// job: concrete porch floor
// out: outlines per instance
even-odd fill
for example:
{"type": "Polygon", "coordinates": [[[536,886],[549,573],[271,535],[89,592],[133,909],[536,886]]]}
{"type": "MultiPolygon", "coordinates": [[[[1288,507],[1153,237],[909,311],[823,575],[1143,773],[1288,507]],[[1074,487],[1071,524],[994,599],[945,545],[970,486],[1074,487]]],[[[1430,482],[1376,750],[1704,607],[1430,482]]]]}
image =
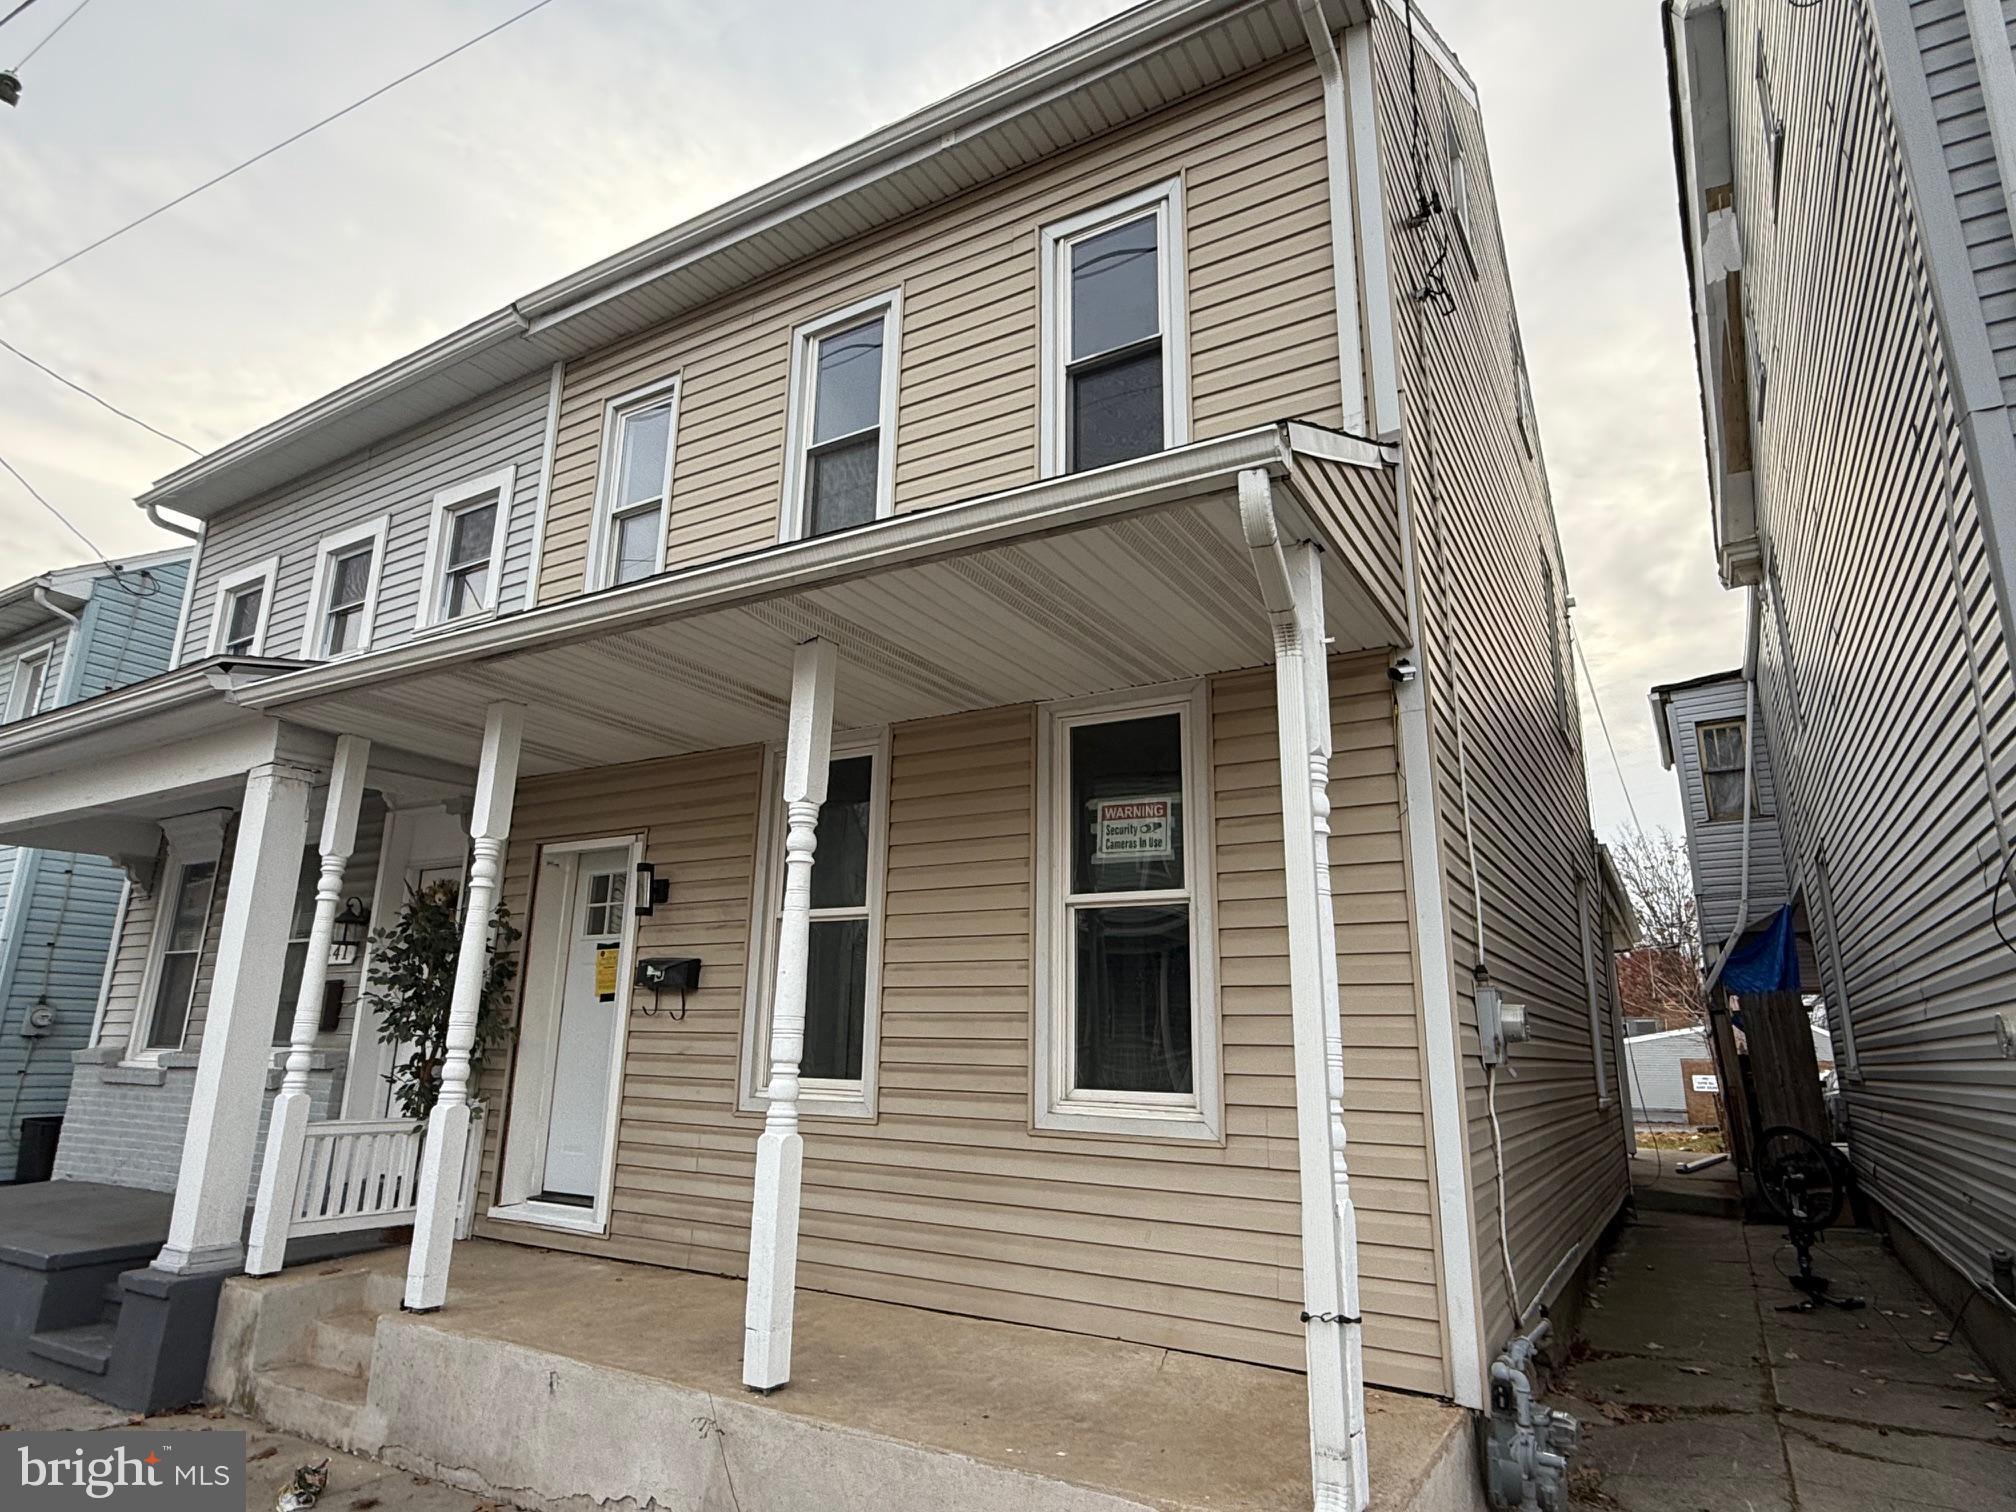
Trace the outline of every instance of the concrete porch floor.
{"type": "Polygon", "coordinates": [[[1656,1210],[1625,1229],[1590,1289],[1575,1357],[1553,1393],[1583,1424],[1583,1451],[1574,1468],[1577,1512],[1789,1512],[1802,1507],[1854,1512],[2016,1512],[2016,1402],[1959,1338],[1941,1343],[1950,1324],[1873,1233],[1835,1229],[1815,1251],[1815,1271],[1832,1278],[1837,1294],[1864,1296],[1866,1309],[1779,1312],[1799,1298],[1783,1277],[1797,1262],[1781,1228],[1656,1210]]]}
{"type": "MultiPolygon", "coordinates": [[[[735,1280],[476,1240],[457,1245],[448,1307],[429,1315],[380,1312],[371,1326],[368,1388],[349,1447],[529,1506],[594,1503],[707,1509],[998,1506],[1032,1509],[1235,1508],[1285,1512],[1310,1506],[1305,1379],[1296,1374],[1147,1347],[814,1293],[799,1294],[792,1384],[766,1399],[740,1385],[744,1286],[735,1280]]],[[[1373,1391],[1368,1400],[1373,1506],[1383,1512],[1457,1512],[1479,1507],[1469,1414],[1431,1400],[1373,1391]]],[[[404,1272],[400,1249],[229,1283],[212,1366],[213,1396],[245,1398],[221,1352],[243,1348],[248,1309],[301,1312],[306,1288],[356,1286],[384,1299],[404,1272]]]]}

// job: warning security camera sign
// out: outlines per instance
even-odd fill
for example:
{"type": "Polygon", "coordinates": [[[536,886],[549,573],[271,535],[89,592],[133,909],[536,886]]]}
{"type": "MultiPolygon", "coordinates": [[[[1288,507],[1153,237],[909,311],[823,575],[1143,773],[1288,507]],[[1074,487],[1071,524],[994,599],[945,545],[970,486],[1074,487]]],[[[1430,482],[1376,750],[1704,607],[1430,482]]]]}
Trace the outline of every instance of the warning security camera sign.
{"type": "Polygon", "coordinates": [[[1098,800],[1095,815],[1095,860],[1099,862],[1132,862],[1174,859],[1173,823],[1174,803],[1168,796],[1098,800]]]}

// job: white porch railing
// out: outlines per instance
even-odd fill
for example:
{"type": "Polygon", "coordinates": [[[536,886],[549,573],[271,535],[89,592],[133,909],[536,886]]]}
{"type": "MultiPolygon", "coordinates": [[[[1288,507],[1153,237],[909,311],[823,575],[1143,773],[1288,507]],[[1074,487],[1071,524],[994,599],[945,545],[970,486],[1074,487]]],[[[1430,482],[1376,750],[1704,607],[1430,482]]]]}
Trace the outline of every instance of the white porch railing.
{"type": "MultiPolygon", "coordinates": [[[[298,1169],[278,1183],[270,1198],[272,1213],[256,1213],[246,1271],[257,1276],[280,1270],[289,1238],[387,1228],[415,1221],[426,1122],[396,1119],[311,1122],[306,1126],[298,1169]]],[[[479,1106],[472,1114],[472,1133],[462,1175],[456,1230],[457,1238],[468,1238],[474,1214],[474,1193],[481,1156],[483,1109],[479,1106]]]]}

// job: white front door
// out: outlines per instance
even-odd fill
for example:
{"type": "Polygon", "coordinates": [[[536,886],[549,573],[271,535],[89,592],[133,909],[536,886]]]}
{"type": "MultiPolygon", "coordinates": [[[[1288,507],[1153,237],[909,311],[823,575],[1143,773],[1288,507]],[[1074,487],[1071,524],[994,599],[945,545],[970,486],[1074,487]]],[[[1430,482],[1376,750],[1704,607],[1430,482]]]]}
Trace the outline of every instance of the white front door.
{"type": "Polygon", "coordinates": [[[580,853],[575,866],[557,1019],[542,1183],[536,1199],[592,1207],[601,1187],[605,1129],[625,986],[618,977],[629,901],[630,853],[628,847],[580,853]]]}

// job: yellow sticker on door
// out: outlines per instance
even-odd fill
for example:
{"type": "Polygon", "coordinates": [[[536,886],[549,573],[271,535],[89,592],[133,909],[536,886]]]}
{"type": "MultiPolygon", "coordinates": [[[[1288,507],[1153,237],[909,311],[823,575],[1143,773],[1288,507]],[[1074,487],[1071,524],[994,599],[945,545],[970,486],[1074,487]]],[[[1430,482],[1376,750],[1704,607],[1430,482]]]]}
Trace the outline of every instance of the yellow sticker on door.
{"type": "Polygon", "coordinates": [[[619,941],[596,946],[595,965],[595,991],[598,1001],[606,1002],[613,1001],[616,996],[621,949],[619,941]]]}

